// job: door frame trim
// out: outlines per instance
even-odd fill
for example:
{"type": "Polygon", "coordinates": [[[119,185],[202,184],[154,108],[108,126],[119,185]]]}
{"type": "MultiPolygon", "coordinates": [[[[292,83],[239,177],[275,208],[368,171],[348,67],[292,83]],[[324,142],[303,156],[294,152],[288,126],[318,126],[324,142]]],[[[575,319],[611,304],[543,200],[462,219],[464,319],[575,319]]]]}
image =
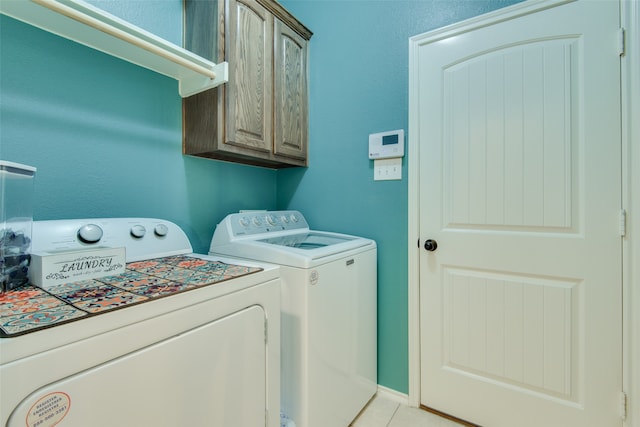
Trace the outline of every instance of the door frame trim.
{"type": "Polygon", "coordinates": [[[627,210],[627,234],[623,240],[623,385],[627,398],[627,418],[624,425],[629,427],[640,426],[640,404],[630,404],[639,401],[640,391],[640,348],[640,239],[635,231],[640,229],[640,218],[633,213],[640,212],[640,125],[637,119],[640,115],[640,40],[640,3],[636,0],[621,0],[621,25],[625,29],[626,51],[622,59],[621,73],[623,154],[622,169],[623,209],[627,210]]]}
{"type": "MultiPolygon", "coordinates": [[[[640,40],[640,3],[636,0],[621,0],[621,24],[626,30],[626,51],[622,61],[622,113],[623,157],[622,180],[623,187],[622,204],[628,215],[627,234],[623,241],[623,371],[623,387],[628,397],[627,417],[625,425],[629,427],[640,426],[640,405],[630,405],[640,394],[640,364],[631,362],[640,360],[640,325],[640,310],[640,239],[633,238],[635,229],[640,229],[640,218],[634,216],[632,212],[640,212],[640,167],[631,167],[640,163],[640,123],[635,123],[631,118],[640,116],[640,46],[631,41],[640,40]]],[[[410,406],[420,407],[420,306],[419,273],[420,241],[416,246],[416,239],[421,239],[419,227],[419,175],[418,106],[417,94],[418,78],[410,72],[415,68],[419,46],[467,31],[570,2],[575,0],[526,0],[524,2],[409,38],[409,90],[408,163],[408,368],[408,402],[410,406]]]]}

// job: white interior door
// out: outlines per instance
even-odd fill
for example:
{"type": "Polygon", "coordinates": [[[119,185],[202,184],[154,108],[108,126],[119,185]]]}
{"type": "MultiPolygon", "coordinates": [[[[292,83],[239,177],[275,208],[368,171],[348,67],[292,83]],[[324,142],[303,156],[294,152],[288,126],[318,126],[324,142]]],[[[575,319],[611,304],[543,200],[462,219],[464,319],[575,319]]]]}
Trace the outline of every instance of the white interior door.
{"type": "Polygon", "coordinates": [[[420,250],[420,298],[421,404],[487,427],[620,427],[620,395],[622,388],[622,306],[620,212],[621,202],[620,61],[618,49],[619,3],[607,0],[580,0],[563,4],[544,2],[540,10],[488,24],[477,19],[470,27],[445,37],[425,35],[412,51],[410,129],[419,140],[419,212],[420,246],[428,239],[438,242],[436,251],[420,250]]]}

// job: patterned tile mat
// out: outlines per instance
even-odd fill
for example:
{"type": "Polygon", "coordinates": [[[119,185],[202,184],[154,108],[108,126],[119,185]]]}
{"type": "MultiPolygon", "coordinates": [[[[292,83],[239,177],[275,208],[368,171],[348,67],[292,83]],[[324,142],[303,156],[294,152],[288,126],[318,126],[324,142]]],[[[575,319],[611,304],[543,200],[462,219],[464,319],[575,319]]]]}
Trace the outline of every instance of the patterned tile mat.
{"type": "Polygon", "coordinates": [[[128,307],[155,299],[213,284],[260,271],[261,268],[241,266],[183,256],[168,257],[129,263],[122,274],[95,279],[63,284],[44,289],[28,285],[0,295],[0,337],[4,338],[17,336],[66,323],[120,308],[128,307]]]}

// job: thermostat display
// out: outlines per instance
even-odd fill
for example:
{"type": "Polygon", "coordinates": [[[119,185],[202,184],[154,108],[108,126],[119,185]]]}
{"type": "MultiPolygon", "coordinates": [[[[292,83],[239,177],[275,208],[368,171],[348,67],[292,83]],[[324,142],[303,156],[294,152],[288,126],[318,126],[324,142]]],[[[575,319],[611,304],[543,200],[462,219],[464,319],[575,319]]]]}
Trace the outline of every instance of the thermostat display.
{"type": "Polygon", "coordinates": [[[397,158],[404,156],[404,130],[396,130],[379,133],[369,135],[369,158],[372,159],[397,158]]]}

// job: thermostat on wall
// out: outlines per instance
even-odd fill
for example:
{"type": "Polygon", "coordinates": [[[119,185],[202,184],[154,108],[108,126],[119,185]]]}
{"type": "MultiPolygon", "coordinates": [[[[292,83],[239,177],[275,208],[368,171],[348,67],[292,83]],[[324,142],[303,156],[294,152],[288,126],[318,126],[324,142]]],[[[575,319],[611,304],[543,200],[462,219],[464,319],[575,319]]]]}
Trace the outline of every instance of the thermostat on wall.
{"type": "Polygon", "coordinates": [[[395,130],[380,133],[370,134],[369,137],[369,159],[399,158],[404,156],[404,130],[395,130]]]}

